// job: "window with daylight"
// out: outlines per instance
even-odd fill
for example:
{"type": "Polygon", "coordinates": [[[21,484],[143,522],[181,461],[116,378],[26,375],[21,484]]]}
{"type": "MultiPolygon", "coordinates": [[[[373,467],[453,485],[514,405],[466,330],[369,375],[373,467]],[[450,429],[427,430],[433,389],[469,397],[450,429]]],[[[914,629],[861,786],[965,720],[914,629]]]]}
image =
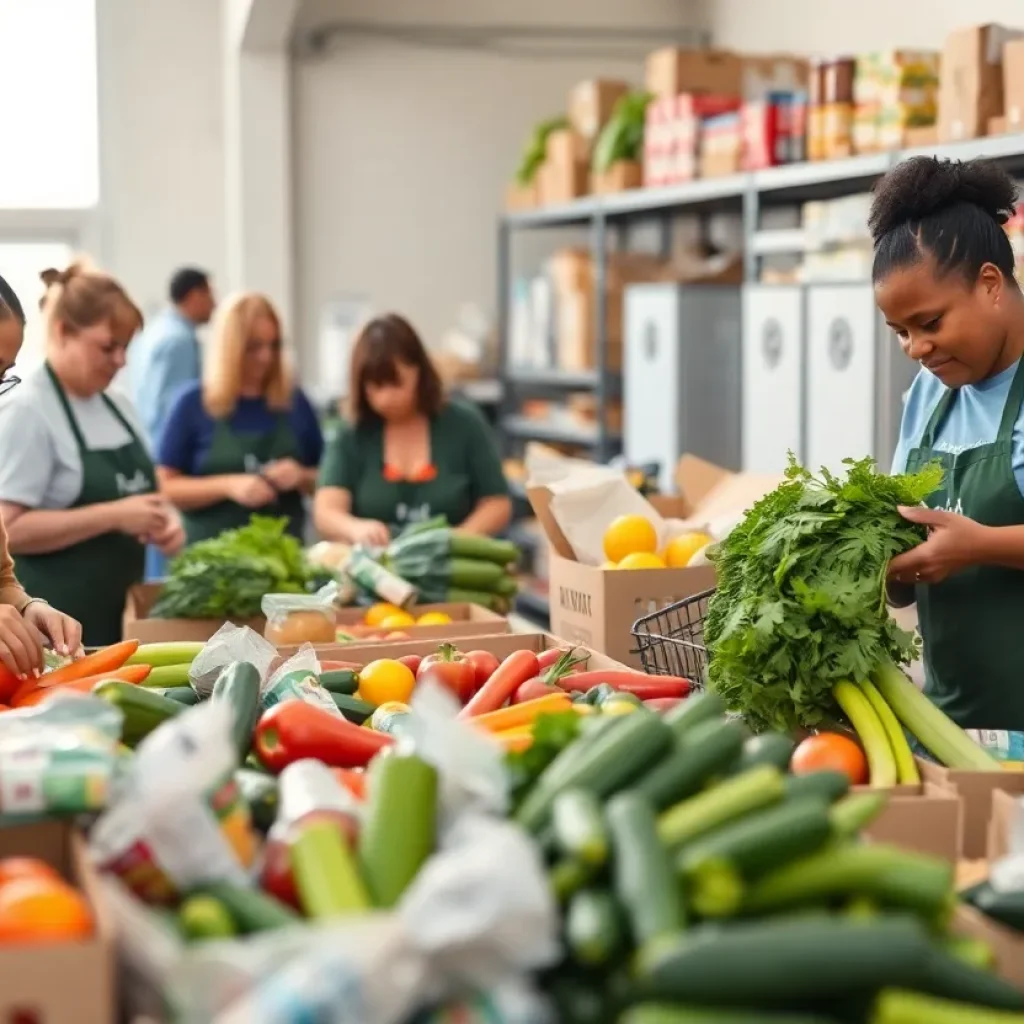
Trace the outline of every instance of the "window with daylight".
{"type": "Polygon", "coordinates": [[[0,42],[4,46],[0,66],[0,93],[4,98],[3,133],[0,142],[0,209],[68,209],[94,207],[99,199],[96,16],[96,0],[0,0],[0,42]]]}

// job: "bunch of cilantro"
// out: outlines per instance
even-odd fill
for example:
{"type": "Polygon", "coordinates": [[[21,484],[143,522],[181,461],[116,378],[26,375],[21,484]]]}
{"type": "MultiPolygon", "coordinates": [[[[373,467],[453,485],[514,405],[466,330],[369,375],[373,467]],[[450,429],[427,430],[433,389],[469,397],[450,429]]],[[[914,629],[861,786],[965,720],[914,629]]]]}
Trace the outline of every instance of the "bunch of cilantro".
{"type": "Polygon", "coordinates": [[[845,480],[823,470],[818,478],[799,466],[791,454],[785,482],[755,504],[713,554],[719,586],[709,604],[703,635],[710,655],[708,685],[722,696],[730,710],[742,713],[752,728],[791,731],[797,727],[814,728],[837,718],[832,686],[841,680],[864,681],[886,658],[900,665],[917,655],[915,639],[892,620],[885,607],[885,577],[890,559],[926,539],[924,529],[903,519],[897,507],[918,505],[939,487],[944,472],[936,462],[913,474],[889,476],[878,472],[873,459],[848,460],[845,480]]]}

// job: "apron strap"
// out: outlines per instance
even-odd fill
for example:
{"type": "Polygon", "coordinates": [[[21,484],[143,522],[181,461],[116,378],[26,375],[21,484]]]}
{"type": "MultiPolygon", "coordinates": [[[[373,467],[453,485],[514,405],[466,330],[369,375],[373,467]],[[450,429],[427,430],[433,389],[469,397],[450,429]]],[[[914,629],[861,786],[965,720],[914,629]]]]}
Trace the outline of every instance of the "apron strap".
{"type": "Polygon", "coordinates": [[[955,389],[946,388],[927,423],[919,445],[921,448],[935,448],[935,438],[942,423],[951,409],[957,394],[955,389]]]}
{"type": "Polygon", "coordinates": [[[48,361],[45,367],[59,400],[80,452],[84,452],[88,450],[82,433],[76,417],[68,399],[65,391],[48,361]]]}
{"type": "Polygon", "coordinates": [[[1004,407],[997,437],[1001,441],[1010,441],[1024,402],[1024,357],[1018,363],[1004,407]]]}
{"type": "Polygon", "coordinates": [[[141,444],[140,439],[130,423],[114,401],[104,392],[100,396],[106,406],[116,419],[122,424],[134,443],[141,444]]]}

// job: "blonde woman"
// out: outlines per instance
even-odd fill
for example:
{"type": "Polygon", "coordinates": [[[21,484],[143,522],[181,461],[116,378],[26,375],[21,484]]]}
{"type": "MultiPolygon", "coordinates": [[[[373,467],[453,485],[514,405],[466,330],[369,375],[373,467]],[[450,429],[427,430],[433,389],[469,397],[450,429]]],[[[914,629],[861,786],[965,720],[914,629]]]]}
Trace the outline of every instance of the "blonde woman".
{"type": "Polygon", "coordinates": [[[289,532],[301,539],[306,524],[303,497],[314,488],[323,442],[318,420],[306,396],[295,386],[284,356],[280,317],[268,299],[257,293],[243,293],[227,299],[217,310],[205,351],[202,383],[185,387],[173,404],[158,446],[158,475],[162,491],[183,514],[189,544],[245,524],[253,513],[288,518],[289,532]]]}
{"type": "Polygon", "coordinates": [[[47,287],[42,305],[46,324],[46,363],[0,403],[0,507],[20,581],[27,592],[80,621],[85,645],[105,645],[119,640],[127,589],[142,578],[146,543],[173,554],[184,542],[179,516],[155,491],[155,472],[135,412],[126,397],[107,390],[125,362],[126,348],[143,321],[140,312],[117,280],[80,262],[62,271],[48,270],[41,275],[47,287]]]}

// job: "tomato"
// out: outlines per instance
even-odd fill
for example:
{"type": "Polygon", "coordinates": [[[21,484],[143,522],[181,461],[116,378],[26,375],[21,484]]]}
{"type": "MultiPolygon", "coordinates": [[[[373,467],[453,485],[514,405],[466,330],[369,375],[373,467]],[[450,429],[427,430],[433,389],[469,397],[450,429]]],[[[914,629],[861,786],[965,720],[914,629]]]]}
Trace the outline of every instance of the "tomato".
{"type": "Polygon", "coordinates": [[[423,660],[423,656],[412,654],[414,655],[407,655],[397,659],[399,663],[404,665],[410,669],[414,675],[418,673],[420,667],[423,660]]]}
{"type": "Polygon", "coordinates": [[[21,878],[5,885],[0,891],[0,943],[23,945],[35,942],[52,942],[84,939],[91,935],[94,927],[92,913],[84,895],[63,881],[37,876],[21,878]]]}
{"type": "Polygon", "coordinates": [[[57,882],[61,880],[59,873],[48,864],[34,857],[16,856],[0,859],[0,886],[22,878],[42,878],[57,882]]]}
{"type": "Polygon", "coordinates": [[[799,775],[823,771],[838,771],[846,774],[854,785],[867,783],[869,777],[868,764],[863,751],[856,741],[840,733],[823,732],[807,737],[797,746],[792,756],[790,766],[792,773],[799,775]]]}
{"type": "Polygon", "coordinates": [[[431,680],[445,687],[464,703],[471,697],[477,688],[474,666],[451,643],[444,643],[439,647],[437,652],[424,658],[417,672],[417,682],[422,683],[431,680]]]}
{"type": "Polygon", "coordinates": [[[513,705],[552,694],[565,693],[560,687],[547,684],[540,677],[523,682],[515,691],[511,699],[513,705]]]}
{"type": "Polygon", "coordinates": [[[465,654],[465,659],[473,666],[475,675],[475,684],[477,688],[483,685],[497,669],[500,663],[499,659],[489,651],[475,650],[465,654]]]}
{"type": "Polygon", "coordinates": [[[17,677],[4,665],[0,662],[0,701],[8,703],[10,699],[19,688],[23,681],[17,677]]]}
{"type": "Polygon", "coordinates": [[[378,705],[395,700],[408,703],[416,683],[416,677],[409,667],[394,660],[382,659],[370,663],[363,668],[359,674],[359,692],[363,699],[374,705],[378,705]]]}

